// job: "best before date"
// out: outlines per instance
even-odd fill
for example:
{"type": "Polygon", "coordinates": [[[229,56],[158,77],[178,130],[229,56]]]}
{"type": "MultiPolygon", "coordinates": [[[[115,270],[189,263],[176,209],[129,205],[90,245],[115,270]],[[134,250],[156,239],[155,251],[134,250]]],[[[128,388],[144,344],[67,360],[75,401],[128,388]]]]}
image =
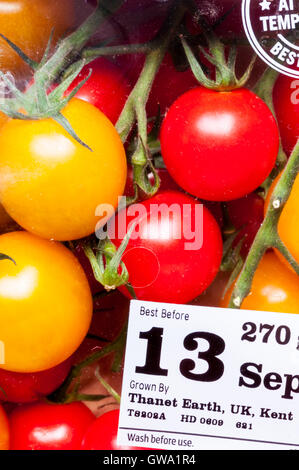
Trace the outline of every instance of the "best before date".
{"type": "Polygon", "coordinates": [[[297,315],[247,311],[196,306],[163,304],[133,300],[131,304],[119,426],[118,440],[121,445],[126,445],[180,450],[239,449],[264,449],[299,448],[299,323],[297,315]]]}

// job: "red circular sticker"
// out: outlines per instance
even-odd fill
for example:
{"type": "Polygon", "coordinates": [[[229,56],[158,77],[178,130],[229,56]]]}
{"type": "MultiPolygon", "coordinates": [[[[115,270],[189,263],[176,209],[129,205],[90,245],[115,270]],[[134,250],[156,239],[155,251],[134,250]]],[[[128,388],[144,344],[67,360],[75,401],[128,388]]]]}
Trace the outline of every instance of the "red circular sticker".
{"type": "Polygon", "coordinates": [[[299,0],[243,0],[242,5],[242,13],[244,29],[250,43],[255,51],[268,65],[281,73],[291,77],[299,78],[299,43],[298,39],[299,35],[299,0]]]}

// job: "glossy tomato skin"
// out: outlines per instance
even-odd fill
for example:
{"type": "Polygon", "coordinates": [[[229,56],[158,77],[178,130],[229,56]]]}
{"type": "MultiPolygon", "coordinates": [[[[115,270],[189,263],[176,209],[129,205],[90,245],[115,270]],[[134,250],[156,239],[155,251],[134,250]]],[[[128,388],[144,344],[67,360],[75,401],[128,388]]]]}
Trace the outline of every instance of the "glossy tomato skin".
{"type": "MultiPolygon", "coordinates": [[[[54,44],[74,26],[76,22],[74,11],[74,0],[36,0],[33,2],[30,0],[24,0],[6,1],[0,0],[0,27],[1,33],[22,49],[31,59],[38,61],[41,59],[53,28],[53,42],[54,44]]],[[[26,73],[30,72],[29,68],[25,63],[1,37],[0,42],[0,68],[3,72],[8,71],[18,78],[26,73]]]]}
{"type": "Polygon", "coordinates": [[[5,412],[4,410],[0,405],[0,450],[9,450],[10,436],[9,427],[9,423],[5,412]]]}
{"type": "Polygon", "coordinates": [[[173,103],[163,122],[161,132],[161,145],[164,161],[171,175],[178,184],[189,193],[202,199],[217,201],[223,201],[237,199],[253,191],[264,181],[271,171],[275,163],[279,145],[279,136],[276,122],[271,112],[264,102],[249,90],[243,89],[227,92],[217,92],[199,87],[184,94],[173,103]]]}
{"type": "Polygon", "coordinates": [[[54,367],[70,357],[82,342],[88,330],[91,320],[93,308],[91,294],[87,279],[80,264],[74,255],[60,243],[44,240],[26,232],[12,232],[0,236],[0,252],[6,254],[12,258],[16,264],[9,260],[2,260],[0,264],[0,323],[1,339],[5,345],[5,364],[1,364],[1,368],[15,372],[37,372],[54,367]]]}
{"type": "Polygon", "coordinates": [[[299,82],[293,78],[290,78],[282,74],[278,78],[274,87],[273,96],[274,105],[280,131],[283,147],[288,156],[290,155],[297,142],[299,135],[299,82]]]}
{"type": "Polygon", "coordinates": [[[40,403],[29,405],[23,405],[13,410],[10,416],[11,442],[11,450],[79,450],[81,445],[82,439],[87,429],[95,419],[93,413],[82,402],[76,402],[69,404],[51,404],[38,402],[40,403]]]}
{"type": "Polygon", "coordinates": [[[72,365],[72,357],[50,369],[41,372],[33,373],[18,373],[0,369],[0,401],[15,403],[27,403],[36,401],[52,393],[63,383],[67,376],[72,365]]]}
{"type": "MultiPolygon", "coordinates": [[[[279,259],[273,251],[265,254],[255,273],[250,294],[246,298],[242,305],[241,309],[299,314],[299,300],[298,295],[299,283],[299,279],[297,275],[285,266],[279,259]]],[[[222,301],[220,306],[224,307],[228,307],[232,289],[230,290],[222,301]]]]}
{"type": "Polygon", "coordinates": [[[145,450],[144,448],[128,447],[121,446],[117,444],[117,436],[119,416],[119,410],[117,409],[105,413],[97,418],[91,425],[88,429],[83,439],[82,444],[82,450],[145,450]]]}
{"type": "MultiPolygon", "coordinates": [[[[158,194],[152,198],[135,205],[130,206],[125,213],[121,211],[116,218],[116,227],[115,234],[111,233],[111,239],[118,247],[133,221],[137,222],[122,259],[126,266],[130,275],[129,281],[133,286],[138,299],[166,302],[185,303],[193,299],[206,289],[210,285],[217,273],[221,261],[222,251],[222,239],[219,226],[210,212],[191,197],[177,191],[166,191],[158,194]],[[123,234],[119,236],[119,227],[124,218],[126,219],[123,234]],[[160,208],[162,212],[161,218],[156,215],[160,208]],[[168,211],[174,215],[167,216],[168,211]],[[193,233],[188,235],[189,228],[193,233]],[[196,229],[196,237],[193,236],[196,229]],[[191,242],[192,247],[187,243],[191,242]]],[[[122,287],[122,292],[127,293],[126,289],[122,287]]]]}
{"type": "Polygon", "coordinates": [[[131,87],[125,75],[119,67],[111,62],[107,58],[100,57],[84,67],[67,92],[70,92],[83,80],[91,73],[89,78],[76,94],[77,98],[86,101],[95,106],[101,111],[115,124],[123,108],[131,90],[131,87]]]}
{"type": "Polygon", "coordinates": [[[127,163],[124,149],[119,136],[113,125],[105,115],[92,105],[74,97],[62,111],[81,140],[90,147],[92,151],[77,142],[58,124],[51,119],[32,121],[9,120],[0,130],[0,178],[2,182],[0,190],[0,199],[7,212],[22,227],[40,237],[62,241],[82,238],[93,233],[100,218],[95,215],[96,209],[101,204],[110,204],[111,216],[118,203],[118,197],[122,195],[126,183],[127,163]]]}

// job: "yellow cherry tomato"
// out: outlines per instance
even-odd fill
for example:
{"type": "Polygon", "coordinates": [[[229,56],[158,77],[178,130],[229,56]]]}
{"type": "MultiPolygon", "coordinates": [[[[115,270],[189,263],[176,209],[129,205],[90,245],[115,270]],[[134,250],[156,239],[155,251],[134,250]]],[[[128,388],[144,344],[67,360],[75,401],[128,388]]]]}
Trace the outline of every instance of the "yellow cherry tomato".
{"type": "Polygon", "coordinates": [[[126,183],[127,165],[124,148],[116,129],[105,115],[91,104],[75,98],[64,108],[63,113],[78,136],[90,149],[77,142],[62,126],[51,119],[36,121],[9,120],[0,131],[0,199],[8,214],[22,227],[28,231],[44,238],[62,241],[78,239],[92,234],[95,230],[96,226],[104,215],[96,217],[96,208],[101,205],[109,205],[111,216],[118,204],[118,197],[122,195],[126,183]]]}
{"type": "Polygon", "coordinates": [[[9,450],[9,425],[8,420],[4,411],[2,407],[0,405],[0,450],[9,450]]]}
{"type": "Polygon", "coordinates": [[[51,368],[59,364],[72,355],[82,342],[88,330],[91,321],[93,306],[89,285],[84,272],[76,257],[64,245],[39,238],[29,233],[21,231],[0,235],[0,252],[10,256],[16,264],[9,260],[0,260],[0,341],[5,354],[0,368],[17,372],[35,372],[51,368]]]}
{"type": "MultiPolygon", "coordinates": [[[[243,309],[287,313],[299,313],[299,277],[282,263],[278,258],[273,251],[266,253],[262,259],[255,273],[250,294],[245,299],[241,307],[243,309]]],[[[221,302],[221,307],[228,307],[233,288],[232,287],[221,302]]]]}
{"type": "MultiPolygon", "coordinates": [[[[41,59],[53,28],[53,45],[75,25],[74,0],[0,0],[0,31],[4,35],[20,48],[32,59],[38,61],[41,59]]],[[[26,64],[1,37],[0,42],[0,69],[4,72],[8,71],[18,78],[26,73],[30,70],[26,64]]]]}

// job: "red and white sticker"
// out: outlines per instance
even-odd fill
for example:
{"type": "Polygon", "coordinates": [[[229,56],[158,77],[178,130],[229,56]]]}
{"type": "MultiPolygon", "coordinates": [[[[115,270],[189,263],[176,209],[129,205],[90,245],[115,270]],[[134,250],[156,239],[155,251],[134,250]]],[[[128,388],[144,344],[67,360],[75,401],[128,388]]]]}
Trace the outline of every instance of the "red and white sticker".
{"type": "Polygon", "coordinates": [[[171,450],[252,449],[299,449],[299,315],[286,314],[137,301],[131,301],[122,393],[118,438],[119,444],[127,446],[171,450]]]}

